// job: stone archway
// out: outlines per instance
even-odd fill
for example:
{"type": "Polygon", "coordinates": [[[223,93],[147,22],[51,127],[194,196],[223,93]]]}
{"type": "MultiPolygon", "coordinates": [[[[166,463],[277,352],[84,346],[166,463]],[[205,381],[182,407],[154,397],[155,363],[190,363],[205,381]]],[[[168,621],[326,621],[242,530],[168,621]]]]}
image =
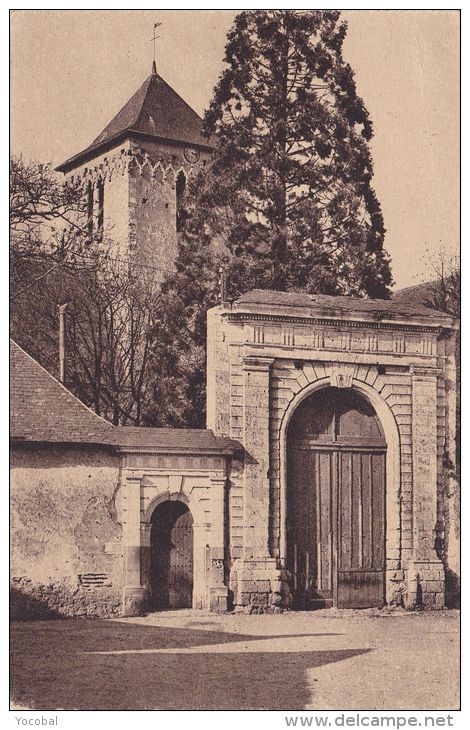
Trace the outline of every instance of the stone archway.
{"type": "MultiPolygon", "coordinates": [[[[334,388],[347,393],[354,393],[358,396],[362,397],[376,415],[383,436],[382,449],[385,464],[384,471],[384,553],[383,568],[385,579],[385,592],[387,603],[391,599],[394,588],[389,579],[399,566],[400,554],[400,444],[398,428],[391,410],[372,387],[353,378],[346,388],[334,388]]],[[[288,443],[289,427],[300,405],[309,398],[333,385],[338,386],[338,381],[325,378],[308,385],[292,399],[284,414],[280,429],[280,554],[282,565],[292,561],[292,556],[289,556],[287,528],[288,500],[288,443]]],[[[376,443],[376,447],[380,450],[380,444],[376,443]]],[[[333,600],[338,601],[337,594],[333,600]]]]}

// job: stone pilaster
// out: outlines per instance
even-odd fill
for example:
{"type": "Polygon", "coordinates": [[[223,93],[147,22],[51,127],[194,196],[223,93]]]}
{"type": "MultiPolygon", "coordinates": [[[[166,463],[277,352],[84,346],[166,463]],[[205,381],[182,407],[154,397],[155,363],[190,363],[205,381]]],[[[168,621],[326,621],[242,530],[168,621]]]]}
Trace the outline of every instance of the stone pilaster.
{"type": "Polygon", "coordinates": [[[276,559],[270,556],[269,549],[270,481],[269,482],[270,456],[269,421],[270,415],[270,374],[274,359],[265,357],[245,356],[243,360],[243,443],[246,455],[244,474],[244,540],[243,557],[240,567],[237,571],[237,587],[234,602],[245,610],[261,612],[279,609],[281,602],[281,574],[278,568],[276,559]]]}
{"type": "Polygon", "coordinates": [[[419,605],[432,608],[441,608],[444,604],[444,566],[435,551],[435,530],[437,519],[437,483],[438,471],[437,448],[437,380],[440,370],[434,367],[411,366],[412,384],[413,500],[413,558],[408,567],[408,605],[419,605]]]}
{"type": "Polygon", "coordinates": [[[151,593],[151,523],[141,522],[140,537],[140,585],[143,590],[143,595],[141,603],[143,608],[147,606],[151,593]]]}
{"type": "Polygon", "coordinates": [[[123,548],[124,566],[123,612],[126,616],[140,615],[144,609],[145,589],[141,583],[141,530],[140,507],[140,481],[126,481],[121,485],[122,495],[123,548]]]}
{"type": "Polygon", "coordinates": [[[245,484],[244,506],[245,512],[244,559],[264,559],[269,557],[269,478],[270,457],[269,426],[270,405],[269,401],[270,373],[274,359],[265,357],[247,356],[243,358],[244,381],[244,390],[243,444],[247,455],[244,474],[245,484]]]}
{"type": "Polygon", "coordinates": [[[209,607],[211,611],[226,611],[228,607],[228,589],[225,583],[225,497],[226,481],[225,477],[211,477],[211,511],[212,523],[210,535],[210,568],[209,607]]]}
{"type": "Polygon", "coordinates": [[[208,545],[208,536],[206,524],[202,522],[193,522],[193,542],[194,550],[193,554],[194,558],[193,567],[193,589],[192,608],[201,609],[207,610],[209,608],[208,589],[208,569],[207,562],[210,549],[208,545]]]}

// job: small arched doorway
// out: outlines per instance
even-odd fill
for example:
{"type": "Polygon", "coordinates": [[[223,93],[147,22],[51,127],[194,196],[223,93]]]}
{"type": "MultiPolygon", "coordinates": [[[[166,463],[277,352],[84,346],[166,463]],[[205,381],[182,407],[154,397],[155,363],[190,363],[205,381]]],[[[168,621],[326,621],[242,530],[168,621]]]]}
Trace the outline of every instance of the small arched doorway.
{"type": "Polygon", "coordinates": [[[370,403],[355,390],[330,387],[313,393],[298,406],[289,424],[287,436],[287,568],[291,572],[294,607],[301,609],[335,605],[339,607],[362,607],[383,606],[385,599],[385,468],[386,443],[380,422],[370,403]]]}
{"type": "Polygon", "coordinates": [[[192,608],[193,580],[193,521],[189,508],[181,501],[165,501],[156,507],[151,517],[151,579],[150,583],[153,608],[158,609],[192,608]]]}

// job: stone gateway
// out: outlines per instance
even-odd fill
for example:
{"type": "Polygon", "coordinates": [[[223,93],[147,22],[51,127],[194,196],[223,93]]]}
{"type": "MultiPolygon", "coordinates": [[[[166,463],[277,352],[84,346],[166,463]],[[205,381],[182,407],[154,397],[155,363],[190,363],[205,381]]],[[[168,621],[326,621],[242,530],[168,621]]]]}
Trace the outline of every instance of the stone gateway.
{"type": "MultiPolygon", "coordinates": [[[[87,408],[13,342],[11,347],[12,405],[12,607],[15,615],[137,615],[150,610],[185,608],[263,612],[331,606],[360,608],[389,604],[443,608],[459,575],[459,513],[456,484],[456,404],[455,323],[447,314],[394,302],[255,290],[207,312],[207,429],[187,430],[112,426],[87,408]]],[[[57,168],[82,185],[87,197],[89,233],[112,231],[117,255],[162,272],[172,267],[176,255],[186,181],[206,164],[214,148],[202,134],[200,117],[157,75],[155,65],[147,80],[91,145],[57,168]]]]}
{"type": "Polygon", "coordinates": [[[449,576],[458,575],[458,517],[450,499],[455,459],[455,325],[449,316],[435,311],[379,301],[252,290],[232,304],[225,304],[208,311],[207,378],[207,430],[184,430],[112,426],[89,410],[13,342],[12,347],[12,546],[13,608],[18,616],[52,611],[61,615],[134,615],[170,607],[263,612],[331,606],[357,608],[391,605],[443,608],[449,576]]]}
{"type": "Polygon", "coordinates": [[[230,542],[227,547],[230,570],[229,584],[235,604],[259,610],[280,606],[307,607],[318,605],[357,607],[397,604],[442,607],[445,602],[445,571],[458,572],[457,518],[448,501],[450,475],[448,465],[455,462],[455,330],[451,318],[439,312],[380,301],[253,290],[234,303],[208,312],[208,425],[216,434],[230,436],[244,444],[244,471],[232,474],[228,514],[230,542]]]}

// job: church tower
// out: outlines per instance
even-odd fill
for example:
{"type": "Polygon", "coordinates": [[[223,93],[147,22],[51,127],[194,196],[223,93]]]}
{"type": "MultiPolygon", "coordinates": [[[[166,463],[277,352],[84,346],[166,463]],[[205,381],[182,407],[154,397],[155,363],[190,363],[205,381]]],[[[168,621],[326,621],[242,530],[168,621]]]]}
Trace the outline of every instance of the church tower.
{"type": "Polygon", "coordinates": [[[90,233],[102,234],[113,242],[113,249],[120,258],[131,257],[136,263],[154,268],[157,282],[162,279],[166,270],[171,270],[176,256],[183,198],[189,178],[206,163],[214,147],[202,134],[202,121],[197,113],[158,75],[154,61],[151,74],[137,91],[100,134],[89,146],[60,165],[56,169],[82,186],[87,198],[87,223],[90,233]]]}

